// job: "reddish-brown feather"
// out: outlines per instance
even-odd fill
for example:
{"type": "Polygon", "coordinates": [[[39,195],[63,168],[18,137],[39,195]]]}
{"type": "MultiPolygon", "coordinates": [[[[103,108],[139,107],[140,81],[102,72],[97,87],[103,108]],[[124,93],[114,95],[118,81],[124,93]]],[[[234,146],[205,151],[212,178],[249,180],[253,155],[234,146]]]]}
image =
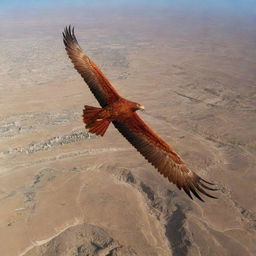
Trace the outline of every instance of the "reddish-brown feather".
{"type": "Polygon", "coordinates": [[[132,117],[128,118],[125,122],[121,122],[115,121],[113,122],[115,126],[120,132],[152,165],[163,175],[168,178],[169,181],[177,185],[178,188],[183,190],[192,198],[190,191],[199,199],[202,201],[204,200],[198,195],[197,190],[209,197],[216,198],[208,193],[202,188],[210,189],[201,184],[202,180],[197,174],[192,171],[188,169],[182,160],[175,151],[150,128],[143,121],[135,112],[132,117]]]}
{"type": "Polygon", "coordinates": [[[85,55],[78,43],[76,38],[74,34],[74,30],[70,26],[65,29],[63,35],[63,39],[67,53],[77,71],[78,71],[88,85],[90,89],[98,101],[101,106],[103,107],[112,102],[119,99],[120,97],[116,91],[108,80],[102,72],[93,61],[89,59],[88,55],[85,55]]]}
{"type": "Polygon", "coordinates": [[[184,162],[182,160],[174,150],[162,139],[144,122],[142,120],[138,115],[137,113],[134,113],[132,117],[132,118],[126,120],[126,124],[128,125],[130,129],[140,134],[153,144],[161,149],[166,152],[169,153],[173,161],[178,164],[184,164],[184,162]]]}

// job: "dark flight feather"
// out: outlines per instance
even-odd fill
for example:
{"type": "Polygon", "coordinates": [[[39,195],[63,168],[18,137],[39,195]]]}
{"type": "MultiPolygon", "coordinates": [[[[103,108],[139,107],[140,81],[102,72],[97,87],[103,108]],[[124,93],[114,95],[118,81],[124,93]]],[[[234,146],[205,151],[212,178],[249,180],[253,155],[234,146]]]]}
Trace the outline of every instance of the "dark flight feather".
{"type": "Polygon", "coordinates": [[[88,85],[90,89],[102,107],[106,106],[107,104],[112,102],[116,100],[120,97],[116,91],[108,80],[102,72],[93,61],[89,59],[88,55],[85,55],[78,43],[74,33],[74,28],[71,29],[71,26],[66,27],[63,33],[63,41],[68,55],[77,71],[78,71],[88,85]]]}
{"type": "Polygon", "coordinates": [[[125,138],[143,155],[145,159],[149,162],[163,175],[168,178],[168,180],[176,185],[179,189],[183,189],[188,196],[192,198],[190,191],[200,200],[204,201],[200,196],[197,191],[198,191],[207,196],[212,198],[216,198],[205,191],[203,188],[210,190],[218,190],[207,186],[202,182],[210,183],[203,179],[195,173],[186,167],[184,163],[175,151],[171,147],[149,128],[141,118],[135,113],[132,117],[124,122],[120,122],[114,121],[114,125],[125,138]]]}

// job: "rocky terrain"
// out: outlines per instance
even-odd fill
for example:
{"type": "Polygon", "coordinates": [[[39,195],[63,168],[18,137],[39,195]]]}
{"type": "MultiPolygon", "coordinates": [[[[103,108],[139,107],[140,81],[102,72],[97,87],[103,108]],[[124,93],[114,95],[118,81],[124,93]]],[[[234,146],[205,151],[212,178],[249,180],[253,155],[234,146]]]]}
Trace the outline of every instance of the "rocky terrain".
{"type": "Polygon", "coordinates": [[[41,6],[32,5],[26,9],[5,8],[6,12],[1,11],[0,44],[0,207],[0,255],[7,256],[145,256],[197,256],[201,255],[218,256],[252,256],[256,254],[256,133],[256,88],[255,17],[246,9],[246,15],[226,10],[222,12],[216,7],[205,10],[202,6],[192,8],[167,2],[157,3],[153,1],[149,4],[87,4],[41,6]],[[219,191],[215,192],[217,199],[204,198],[206,202],[193,201],[157,173],[111,125],[103,138],[88,134],[83,125],[81,116],[84,105],[99,106],[92,94],[72,66],[65,53],[61,36],[62,29],[70,23],[75,24],[77,37],[81,45],[102,69],[121,95],[144,105],[147,110],[139,115],[162,137],[172,145],[190,167],[204,178],[217,184],[219,191]]]}

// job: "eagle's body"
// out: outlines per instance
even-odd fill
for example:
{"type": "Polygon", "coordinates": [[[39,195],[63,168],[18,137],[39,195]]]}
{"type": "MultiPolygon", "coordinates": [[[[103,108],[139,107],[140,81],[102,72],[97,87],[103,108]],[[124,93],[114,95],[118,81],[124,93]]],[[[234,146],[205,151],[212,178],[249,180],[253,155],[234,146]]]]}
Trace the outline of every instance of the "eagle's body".
{"type": "Polygon", "coordinates": [[[85,55],[80,47],[74,34],[74,30],[70,27],[65,29],[63,34],[65,47],[68,54],[76,69],[81,75],[98,101],[102,108],[93,107],[85,105],[83,112],[83,120],[87,129],[92,133],[103,136],[111,122],[128,141],[164,176],[171,182],[177,185],[178,189],[183,189],[191,199],[191,191],[198,199],[203,200],[198,193],[198,191],[210,197],[216,198],[208,193],[203,189],[217,190],[208,186],[213,184],[203,179],[194,172],[190,170],[176,152],[148,126],[144,122],[135,111],[145,108],[142,105],[125,99],[119,95],[111,84],[94,62],[85,55]]]}
{"type": "Polygon", "coordinates": [[[125,121],[125,120],[133,115],[134,111],[141,109],[144,107],[139,104],[125,99],[120,97],[121,98],[117,100],[103,108],[102,109],[108,114],[111,121],[125,121]]]}
{"type": "Polygon", "coordinates": [[[125,99],[120,97],[120,98],[102,108],[97,108],[85,105],[83,118],[84,122],[89,130],[89,132],[94,133],[97,135],[103,136],[105,133],[110,123],[115,121],[118,122],[122,122],[124,123],[130,119],[133,115],[135,111],[140,109],[144,109],[144,107],[135,102],[129,101],[125,99]]]}

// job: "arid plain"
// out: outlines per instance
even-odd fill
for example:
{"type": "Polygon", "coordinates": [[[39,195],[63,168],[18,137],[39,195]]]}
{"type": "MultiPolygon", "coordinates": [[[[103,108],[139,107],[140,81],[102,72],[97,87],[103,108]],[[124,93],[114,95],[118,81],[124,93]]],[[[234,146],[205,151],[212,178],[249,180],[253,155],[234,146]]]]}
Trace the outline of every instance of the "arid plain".
{"type": "Polygon", "coordinates": [[[153,1],[147,4],[107,3],[54,6],[6,7],[0,13],[0,170],[0,256],[7,256],[84,256],[103,255],[130,256],[136,255],[143,256],[195,256],[199,255],[220,256],[256,256],[256,116],[256,41],[255,16],[245,13],[207,7],[183,6],[162,2],[153,1]],[[81,118],[83,105],[99,106],[80,76],[73,68],[64,50],[61,33],[67,24],[75,25],[77,37],[81,46],[102,69],[121,95],[144,105],[147,110],[139,115],[162,137],[173,146],[191,168],[204,178],[218,184],[220,190],[214,193],[219,199],[204,198],[206,202],[193,201],[166,180],[111,126],[103,138],[90,135],[85,131],[81,118]]]}

